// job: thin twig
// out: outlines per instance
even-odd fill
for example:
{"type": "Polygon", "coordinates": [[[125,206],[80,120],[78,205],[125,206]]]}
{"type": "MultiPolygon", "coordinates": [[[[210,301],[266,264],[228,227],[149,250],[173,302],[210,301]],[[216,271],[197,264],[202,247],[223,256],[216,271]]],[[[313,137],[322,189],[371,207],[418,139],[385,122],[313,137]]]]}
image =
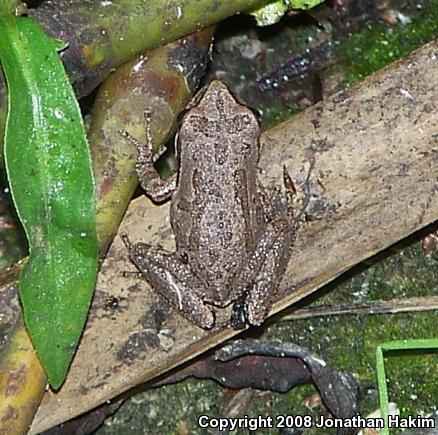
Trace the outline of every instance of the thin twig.
{"type": "Polygon", "coordinates": [[[377,314],[396,313],[404,312],[425,311],[434,310],[438,309],[438,296],[431,296],[427,297],[423,297],[404,299],[395,299],[387,301],[381,300],[362,303],[333,305],[323,305],[310,308],[301,308],[278,319],[281,321],[285,321],[337,315],[377,314]]]}

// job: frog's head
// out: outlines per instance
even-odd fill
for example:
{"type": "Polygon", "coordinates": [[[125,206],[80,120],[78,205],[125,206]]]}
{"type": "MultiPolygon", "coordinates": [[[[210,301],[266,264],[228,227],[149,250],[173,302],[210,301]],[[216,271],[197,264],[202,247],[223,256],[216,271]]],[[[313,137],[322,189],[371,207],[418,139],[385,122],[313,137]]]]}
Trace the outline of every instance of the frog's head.
{"type": "Polygon", "coordinates": [[[244,159],[250,158],[252,155],[257,156],[259,125],[255,114],[248,108],[238,103],[226,86],[221,81],[212,81],[196,107],[192,108],[186,115],[183,120],[179,135],[180,142],[192,146],[191,153],[195,161],[197,156],[201,152],[200,147],[211,149],[219,147],[222,158],[228,154],[234,159],[237,155],[244,159]]]}

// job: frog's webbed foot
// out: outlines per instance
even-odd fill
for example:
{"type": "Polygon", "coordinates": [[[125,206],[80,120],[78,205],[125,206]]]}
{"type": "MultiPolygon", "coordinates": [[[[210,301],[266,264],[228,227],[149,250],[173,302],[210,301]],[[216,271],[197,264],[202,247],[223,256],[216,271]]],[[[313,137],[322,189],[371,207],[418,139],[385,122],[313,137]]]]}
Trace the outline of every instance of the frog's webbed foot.
{"type": "Polygon", "coordinates": [[[283,218],[279,218],[268,224],[266,230],[248,261],[236,277],[233,287],[233,294],[237,295],[235,304],[233,308],[232,319],[234,319],[234,328],[240,328],[243,321],[253,325],[259,325],[263,322],[276,298],[279,284],[289,261],[295,229],[293,223],[283,218]]]}
{"type": "Polygon", "coordinates": [[[229,320],[229,324],[228,326],[236,330],[243,329],[245,328],[248,322],[246,308],[245,306],[246,302],[247,293],[244,293],[237,299],[233,305],[231,315],[229,320]]]}
{"type": "Polygon", "coordinates": [[[176,173],[165,180],[161,179],[153,164],[158,158],[160,153],[155,154],[154,151],[151,129],[151,114],[148,110],[144,112],[146,131],[146,144],[142,143],[125,130],[120,130],[119,133],[136,147],[137,153],[136,171],[141,185],[147,195],[155,202],[160,203],[170,198],[171,194],[176,188],[176,173]]]}
{"type": "Polygon", "coordinates": [[[185,317],[203,329],[211,329],[215,323],[215,313],[204,302],[204,289],[203,285],[191,271],[188,265],[184,264],[175,253],[171,253],[159,247],[154,247],[145,243],[138,243],[131,245],[126,236],[124,236],[125,243],[127,243],[130,258],[133,263],[141,273],[143,279],[147,281],[155,292],[165,299],[185,317]]]}

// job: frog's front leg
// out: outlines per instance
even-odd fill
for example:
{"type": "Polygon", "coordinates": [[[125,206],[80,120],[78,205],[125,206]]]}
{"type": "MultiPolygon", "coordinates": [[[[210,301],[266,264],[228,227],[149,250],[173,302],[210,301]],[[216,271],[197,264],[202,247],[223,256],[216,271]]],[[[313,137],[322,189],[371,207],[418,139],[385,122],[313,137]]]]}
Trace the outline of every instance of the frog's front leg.
{"type": "Polygon", "coordinates": [[[126,235],[122,235],[123,240],[129,251],[129,255],[132,262],[137,268],[141,272],[142,276],[160,296],[164,298],[186,318],[202,328],[207,329],[211,329],[215,323],[215,313],[204,303],[204,284],[193,274],[188,265],[183,263],[175,253],[171,253],[159,247],[154,247],[148,244],[142,243],[136,243],[131,245],[126,235]]]}
{"type": "Polygon", "coordinates": [[[233,286],[233,293],[237,295],[236,301],[233,307],[230,323],[233,328],[240,329],[247,323],[251,325],[260,325],[265,319],[276,297],[279,284],[289,261],[295,229],[291,223],[284,219],[277,219],[267,225],[266,230],[248,261],[241,270],[233,286]]]}
{"type": "Polygon", "coordinates": [[[146,144],[142,143],[134,137],[124,130],[119,131],[121,135],[135,146],[137,150],[136,172],[140,183],[146,194],[155,202],[160,203],[170,198],[171,194],[175,191],[176,187],[177,174],[175,173],[165,180],[161,179],[159,174],[154,167],[156,156],[153,150],[153,144],[151,130],[150,112],[147,111],[144,113],[146,129],[146,144]]]}

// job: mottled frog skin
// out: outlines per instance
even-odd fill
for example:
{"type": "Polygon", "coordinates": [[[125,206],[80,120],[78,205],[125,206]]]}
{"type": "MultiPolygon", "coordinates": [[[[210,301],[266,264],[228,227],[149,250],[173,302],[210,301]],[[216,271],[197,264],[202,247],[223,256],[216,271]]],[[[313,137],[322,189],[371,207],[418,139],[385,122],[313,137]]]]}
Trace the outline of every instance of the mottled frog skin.
{"type": "Polygon", "coordinates": [[[125,235],[124,239],[129,248],[130,259],[156,292],[180,311],[182,315],[204,329],[211,329],[215,324],[215,310],[233,304],[228,324],[235,328],[243,328],[246,324],[259,325],[266,317],[275,299],[279,283],[289,260],[294,232],[291,199],[294,189],[293,183],[285,169],[284,176],[286,206],[283,215],[277,216],[257,180],[259,126],[253,111],[236,102],[225,85],[218,81],[213,81],[197,105],[185,115],[179,134],[179,157],[180,163],[177,184],[175,189],[175,177],[164,182],[155,176],[152,182],[153,160],[150,146],[137,143],[139,158],[137,169],[140,179],[152,198],[161,201],[172,193],[170,220],[176,239],[177,251],[173,253],[145,243],[130,244],[125,235]]]}

